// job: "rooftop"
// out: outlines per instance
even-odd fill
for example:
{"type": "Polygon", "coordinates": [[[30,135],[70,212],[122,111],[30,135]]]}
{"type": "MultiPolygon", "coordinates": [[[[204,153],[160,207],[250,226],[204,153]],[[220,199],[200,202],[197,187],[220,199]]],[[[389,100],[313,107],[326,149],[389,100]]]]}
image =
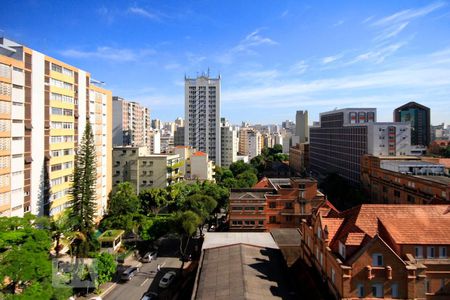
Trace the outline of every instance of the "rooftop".
{"type": "Polygon", "coordinates": [[[210,248],[219,247],[227,245],[240,244],[240,243],[245,244],[269,248],[278,249],[278,247],[274,241],[270,233],[266,232],[206,232],[204,241],[202,249],[206,249],[210,248]]]}

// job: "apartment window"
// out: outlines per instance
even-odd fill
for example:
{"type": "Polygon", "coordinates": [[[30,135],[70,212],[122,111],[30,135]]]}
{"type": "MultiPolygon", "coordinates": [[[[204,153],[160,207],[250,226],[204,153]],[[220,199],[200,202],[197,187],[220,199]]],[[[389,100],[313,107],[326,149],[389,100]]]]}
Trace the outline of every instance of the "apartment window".
{"type": "Polygon", "coordinates": [[[382,298],[384,293],[383,292],[383,284],[379,283],[377,283],[372,285],[372,292],[373,296],[378,298],[382,298]]]}
{"type": "Polygon", "coordinates": [[[394,190],[394,196],[396,197],[400,197],[400,191],[396,190],[394,190]]]}
{"type": "Polygon", "coordinates": [[[427,258],[435,258],[435,248],[433,247],[427,247],[427,258]]]}
{"type": "Polygon", "coordinates": [[[439,258],[447,258],[447,248],[445,247],[439,247],[439,258]]]}
{"type": "Polygon", "coordinates": [[[423,247],[421,246],[416,246],[415,249],[415,258],[423,258],[423,247]]]}
{"type": "Polygon", "coordinates": [[[333,267],[331,267],[331,280],[334,285],[335,281],[335,277],[336,277],[335,271],[333,267]]]}
{"type": "Polygon", "coordinates": [[[288,209],[292,209],[293,205],[292,207],[292,202],[286,202],[285,204],[285,208],[288,209]]]}
{"type": "Polygon", "coordinates": [[[392,298],[398,298],[399,296],[398,288],[398,284],[397,283],[393,283],[391,286],[391,294],[392,298]]]}
{"type": "Polygon", "coordinates": [[[264,225],[264,221],[263,220],[259,220],[258,223],[260,225],[264,225]]]}
{"type": "Polygon", "coordinates": [[[372,265],[375,266],[383,266],[383,258],[382,254],[376,253],[372,255],[372,265]]]}
{"type": "Polygon", "coordinates": [[[415,197],[414,197],[410,195],[408,195],[407,198],[407,202],[410,204],[415,204],[415,197]]]}
{"type": "Polygon", "coordinates": [[[276,202],[269,202],[269,208],[276,208],[276,202]]]}
{"type": "Polygon", "coordinates": [[[339,252],[341,256],[345,259],[346,257],[346,248],[344,244],[340,241],[339,242],[339,252]]]}
{"type": "Polygon", "coordinates": [[[361,298],[365,297],[364,285],[361,283],[360,282],[357,286],[357,295],[360,299],[361,298]]]}
{"type": "Polygon", "coordinates": [[[269,216],[269,223],[276,223],[276,216],[269,216]]]}

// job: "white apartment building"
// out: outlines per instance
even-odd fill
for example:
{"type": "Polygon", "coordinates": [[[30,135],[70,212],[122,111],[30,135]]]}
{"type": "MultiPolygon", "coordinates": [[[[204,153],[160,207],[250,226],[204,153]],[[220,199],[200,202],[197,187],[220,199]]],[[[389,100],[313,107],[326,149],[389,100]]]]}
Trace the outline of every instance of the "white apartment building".
{"type": "Polygon", "coordinates": [[[261,134],[257,131],[253,131],[248,133],[248,151],[247,155],[248,155],[250,160],[255,157],[261,154],[261,149],[262,151],[261,144],[261,134]]]}
{"type": "Polygon", "coordinates": [[[221,148],[220,109],[220,76],[217,78],[211,78],[207,75],[203,75],[194,79],[185,77],[185,145],[191,146],[199,151],[208,153],[210,159],[214,161],[216,165],[221,165],[221,148]]]}
{"type": "Polygon", "coordinates": [[[223,124],[221,128],[221,167],[229,167],[232,163],[237,161],[238,143],[239,143],[238,138],[238,132],[233,127],[228,124],[223,124]]]}
{"type": "Polygon", "coordinates": [[[151,129],[149,132],[149,135],[150,153],[155,154],[160,154],[161,152],[161,134],[160,130],[155,129],[151,129]]]}
{"type": "Polygon", "coordinates": [[[207,154],[203,152],[197,150],[189,146],[176,146],[174,150],[174,154],[179,155],[181,161],[183,162],[180,167],[180,171],[186,180],[213,180],[214,170],[214,166],[213,162],[209,159],[207,154]]]}

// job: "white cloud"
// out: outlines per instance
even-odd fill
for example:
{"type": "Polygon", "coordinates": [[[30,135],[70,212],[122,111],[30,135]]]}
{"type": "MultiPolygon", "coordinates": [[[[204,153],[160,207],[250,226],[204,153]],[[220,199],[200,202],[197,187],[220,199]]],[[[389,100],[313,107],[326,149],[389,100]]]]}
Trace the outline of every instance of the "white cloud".
{"type": "Polygon", "coordinates": [[[415,9],[408,9],[400,11],[391,15],[378,20],[373,23],[373,25],[378,26],[387,26],[398,23],[409,22],[410,20],[418,18],[427,15],[436,10],[441,8],[447,4],[439,1],[424,7],[415,9]]]}
{"type": "Polygon", "coordinates": [[[138,7],[134,6],[135,7],[130,7],[128,10],[129,13],[144,17],[150,19],[157,21],[159,21],[161,18],[161,14],[155,13],[152,12],[143,8],[138,7]]]}
{"type": "Polygon", "coordinates": [[[328,64],[336,61],[343,57],[343,54],[336,54],[338,55],[330,56],[329,56],[322,58],[321,63],[325,65],[326,64],[328,64]]]}
{"type": "Polygon", "coordinates": [[[289,13],[289,10],[287,10],[283,11],[283,13],[279,16],[282,18],[286,17],[289,13]]]}
{"type": "Polygon", "coordinates": [[[205,56],[197,55],[190,52],[187,52],[186,55],[187,58],[190,63],[194,65],[198,64],[205,60],[206,58],[205,56]]]}
{"type": "Polygon", "coordinates": [[[344,24],[345,22],[345,20],[341,20],[337,21],[337,22],[333,24],[333,27],[338,27],[344,24]]]}
{"type": "Polygon", "coordinates": [[[293,65],[291,66],[290,71],[291,72],[298,75],[301,74],[305,73],[308,68],[308,66],[304,60],[300,60],[302,61],[299,61],[293,65]]]}
{"type": "Polygon", "coordinates": [[[68,57],[79,58],[95,58],[113,61],[118,62],[123,62],[136,61],[142,58],[154,55],[156,51],[152,49],[143,49],[135,50],[123,48],[115,48],[104,46],[98,48],[94,51],[86,51],[75,49],[68,49],[60,51],[61,55],[68,57]]]}
{"type": "Polygon", "coordinates": [[[407,43],[405,42],[400,42],[402,43],[397,43],[388,45],[384,47],[380,48],[360,54],[356,58],[349,62],[347,64],[351,64],[363,61],[372,61],[378,64],[378,63],[382,63],[386,58],[392,55],[396,52],[407,43]]]}
{"type": "Polygon", "coordinates": [[[404,23],[397,24],[390,26],[387,28],[380,34],[374,38],[374,41],[378,42],[392,38],[396,36],[401,32],[408,26],[409,22],[402,22],[404,23]]]}

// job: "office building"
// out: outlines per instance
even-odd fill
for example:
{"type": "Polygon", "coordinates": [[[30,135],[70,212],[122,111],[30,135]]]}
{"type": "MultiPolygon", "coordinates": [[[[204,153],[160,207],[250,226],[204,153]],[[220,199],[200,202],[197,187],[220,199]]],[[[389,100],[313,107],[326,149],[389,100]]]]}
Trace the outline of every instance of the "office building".
{"type": "Polygon", "coordinates": [[[113,167],[112,171],[113,187],[114,189],[119,183],[127,181],[133,185],[137,193],[144,189],[151,188],[164,188],[174,183],[179,182],[182,178],[180,168],[183,164],[179,156],[174,154],[150,154],[148,147],[117,146],[113,148],[113,167]]]}
{"type": "Polygon", "coordinates": [[[376,108],[348,108],[321,113],[319,126],[310,128],[310,166],[313,173],[319,176],[325,176],[329,173],[335,172],[342,177],[349,183],[356,186],[360,184],[361,159],[364,154],[369,154],[385,156],[402,156],[410,154],[410,124],[398,122],[396,123],[376,123],[376,108]]]}
{"type": "Polygon", "coordinates": [[[184,136],[185,138],[185,128],[184,126],[180,126],[176,128],[174,135],[174,146],[181,146],[185,145],[184,136]]]}
{"type": "Polygon", "coordinates": [[[113,99],[113,146],[150,146],[150,140],[149,133],[151,128],[150,119],[150,110],[136,102],[126,100],[120,97],[114,96],[113,99]]]}
{"type": "Polygon", "coordinates": [[[220,82],[221,78],[210,78],[209,75],[204,74],[194,79],[185,77],[185,144],[203,152],[208,153],[209,158],[219,166],[221,165],[221,140],[220,136],[221,132],[220,125],[220,82]]]}
{"type": "Polygon", "coordinates": [[[81,141],[86,123],[90,122],[93,130],[96,153],[96,163],[97,181],[95,186],[96,192],[96,215],[101,218],[106,208],[107,196],[111,188],[112,108],[111,92],[93,84],[89,73],[2,37],[0,43],[0,216],[22,216],[28,212],[37,215],[45,215],[56,216],[70,205],[70,194],[72,176],[74,169],[76,151],[81,141]]]}
{"type": "Polygon", "coordinates": [[[299,137],[298,138],[298,142],[297,140],[296,143],[304,143],[309,141],[309,137],[308,116],[308,112],[307,110],[303,111],[301,110],[296,112],[296,121],[295,126],[296,124],[295,136],[299,137]]]}
{"type": "Polygon", "coordinates": [[[364,204],[342,212],[327,207],[319,208],[311,219],[302,223],[301,230],[301,256],[306,264],[315,268],[335,299],[444,299],[450,299],[448,280],[450,276],[450,260],[447,255],[450,248],[450,213],[448,213],[448,205],[422,205],[364,204]]]}
{"type": "Polygon", "coordinates": [[[415,146],[419,146],[426,147],[430,144],[431,140],[431,128],[430,109],[427,107],[422,105],[415,102],[410,102],[394,110],[394,122],[407,122],[411,124],[411,145],[415,146]]]}
{"type": "Polygon", "coordinates": [[[289,166],[293,175],[298,176],[308,173],[310,168],[309,163],[309,143],[300,143],[302,144],[297,144],[289,149],[289,166]]]}
{"type": "Polygon", "coordinates": [[[368,155],[364,155],[362,160],[361,171],[361,175],[362,187],[373,203],[398,204],[417,204],[446,203],[450,204],[450,178],[446,173],[446,169],[445,165],[433,162],[426,161],[416,157],[388,157],[368,155]]]}

